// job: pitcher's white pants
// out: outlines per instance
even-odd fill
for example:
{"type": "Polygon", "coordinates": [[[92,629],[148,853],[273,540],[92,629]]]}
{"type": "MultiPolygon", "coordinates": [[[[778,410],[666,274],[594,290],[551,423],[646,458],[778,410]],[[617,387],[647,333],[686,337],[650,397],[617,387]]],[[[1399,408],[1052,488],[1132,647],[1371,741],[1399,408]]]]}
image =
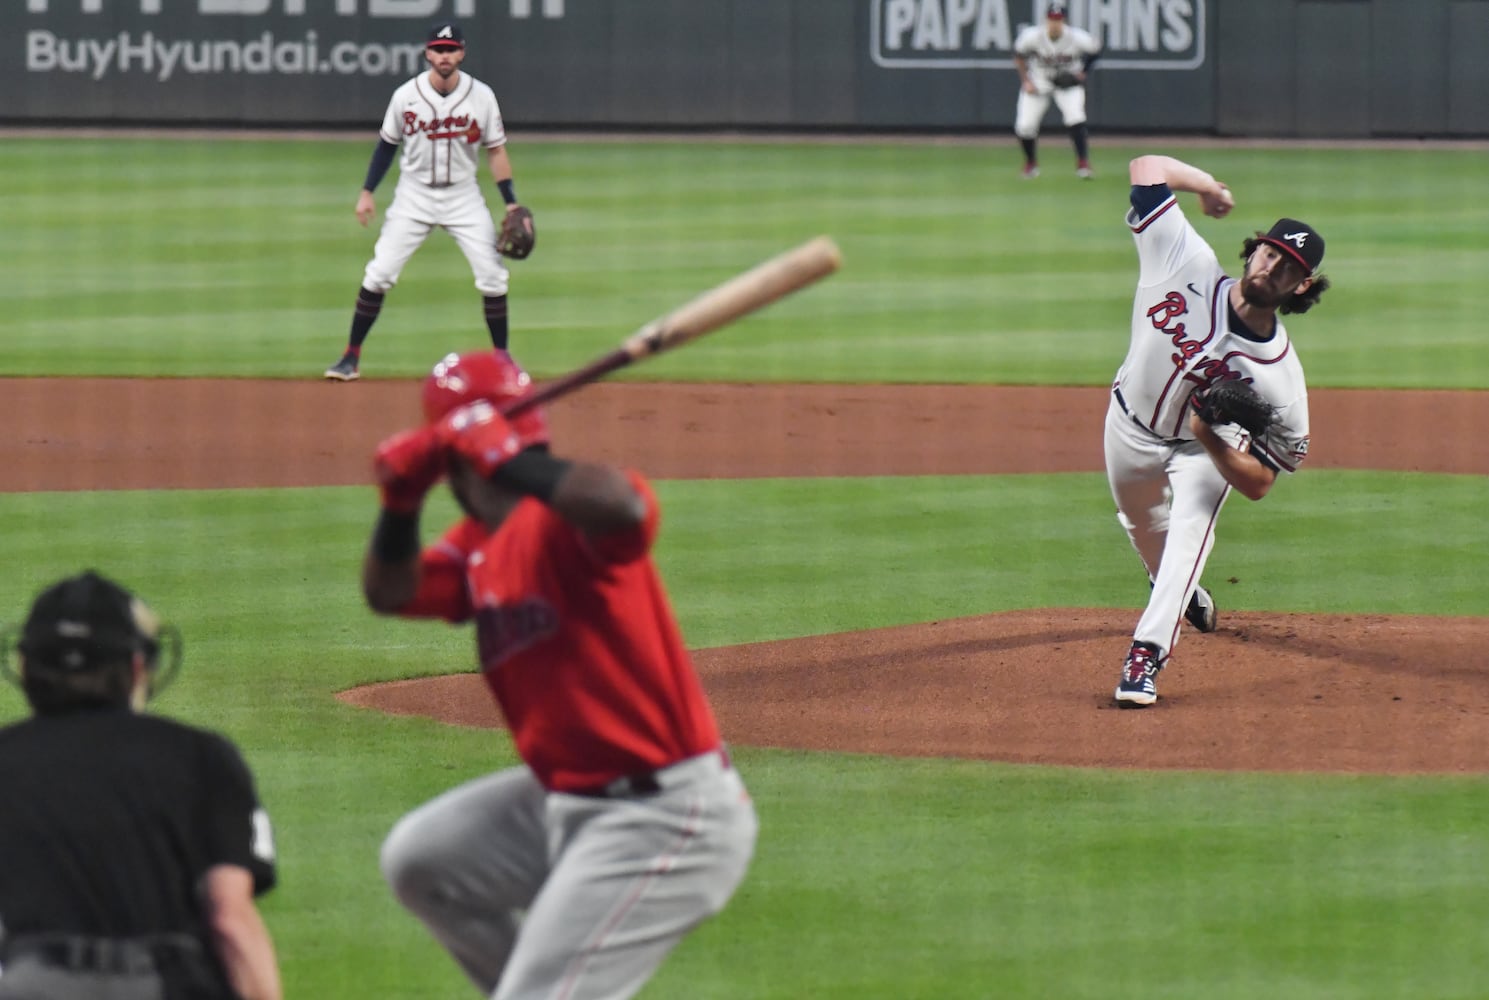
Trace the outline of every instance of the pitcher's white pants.
{"type": "Polygon", "coordinates": [[[1104,444],[1106,470],[1119,521],[1143,563],[1153,587],[1147,606],[1134,631],[1134,641],[1151,642],[1167,657],[1177,642],[1184,613],[1214,545],[1217,519],[1231,489],[1199,442],[1159,438],[1134,421],[1112,398],[1106,418],[1104,444]]]}

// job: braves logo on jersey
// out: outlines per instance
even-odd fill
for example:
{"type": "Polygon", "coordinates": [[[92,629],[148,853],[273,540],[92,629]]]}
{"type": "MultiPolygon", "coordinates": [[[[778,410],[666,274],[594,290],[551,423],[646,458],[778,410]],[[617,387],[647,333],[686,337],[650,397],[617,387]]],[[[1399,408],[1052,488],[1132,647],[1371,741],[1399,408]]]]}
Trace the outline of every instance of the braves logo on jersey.
{"type": "Polygon", "coordinates": [[[413,111],[405,111],[403,115],[403,136],[412,136],[424,134],[431,139],[448,139],[463,138],[470,143],[477,142],[481,135],[479,123],[469,115],[448,116],[427,121],[413,111]]]}
{"type": "Polygon", "coordinates": [[[1197,363],[1193,370],[1184,376],[1186,380],[1200,387],[1206,387],[1217,382],[1229,380],[1242,380],[1250,384],[1255,380],[1249,378],[1245,378],[1228,364],[1225,358],[1206,358],[1197,363]]]}
{"type": "Polygon", "coordinates": [[[478,654],[483,670],[493,669],[515,654],[556,633],[559,627],[559,615],[554,607],[540,598],[528,597],[514,602],[479,607],[474,616],[477,633],[478,654]]]}
{"type": "MultiPolygon", "coordinates": [[[[1189,313],[1188,299],[1180,291],[1168,291],[1162,299],[1146,310],[1147,317],[1157,331],[1170,338],[1176,350],[1169,358],[1175,367],[1182,370],[1190,360],[1203,352],[1206,341],[1188,337],[1186,323],[1174,320],[1189,313]]],[[[1218,381],[1240,379],[1241,374],[1231,367],[1225,357],[1215,358],[1201,358],[1190,371],[1182,373],[1184,380],[1198,387],[1204,387],[1218,381]]]]}
{"type": "Polygon", "coordinates": [[[1162,299],[1147,310],[1147,315],[1154,328],[1171,339],[1177,351],[1172,357],[1173,363],[1180,368],[1185,362],[1203,349],[1203,342],[1188,338],[1185,322],[1172,322],[1179,316],[1186,315],[1189,310],[1187,299],[1180,292],[1170,291],[1162,299]]]}

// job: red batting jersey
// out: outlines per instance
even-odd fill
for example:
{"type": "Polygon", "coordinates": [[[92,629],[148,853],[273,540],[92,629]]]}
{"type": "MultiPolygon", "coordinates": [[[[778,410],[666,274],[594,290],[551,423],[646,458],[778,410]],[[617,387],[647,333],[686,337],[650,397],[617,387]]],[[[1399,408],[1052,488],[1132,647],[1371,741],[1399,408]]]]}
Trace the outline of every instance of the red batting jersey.
{"type": "Polygon", "coordinates": [[[421,589],[402,615],[475,621],[481,673],[503,712],[520,755],[546,788],[563,792],[602,786],[620,777],[653,771],[721,746],[717,724],[674,619],[650,551],[658,531],[659,509],[652,489],[637,472],[627,473],[646,501],[647,515],[638,529],[590,539],[535,498],[523,499],[496,531],[468,517],[423,551],[421,589]]]}

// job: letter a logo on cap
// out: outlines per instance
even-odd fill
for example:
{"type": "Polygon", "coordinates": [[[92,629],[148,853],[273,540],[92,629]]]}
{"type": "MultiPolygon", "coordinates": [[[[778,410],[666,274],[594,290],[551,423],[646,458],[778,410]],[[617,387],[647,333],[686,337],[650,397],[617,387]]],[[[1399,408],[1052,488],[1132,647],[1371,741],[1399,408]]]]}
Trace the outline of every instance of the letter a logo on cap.
{"type": "Polygon", "coordinates": [[[1309,235],[1306,231],[1286,234],[1283,234],[1283,239],[1287,240],[1295,244],[1301,250],[1304,246],[1309,235]]]}
{"type": "Polygon", "coordinates": [[[446,25],[437,33],[437,37],[444,38],[451,38],[453,34],[451,27],[446,25]]]}

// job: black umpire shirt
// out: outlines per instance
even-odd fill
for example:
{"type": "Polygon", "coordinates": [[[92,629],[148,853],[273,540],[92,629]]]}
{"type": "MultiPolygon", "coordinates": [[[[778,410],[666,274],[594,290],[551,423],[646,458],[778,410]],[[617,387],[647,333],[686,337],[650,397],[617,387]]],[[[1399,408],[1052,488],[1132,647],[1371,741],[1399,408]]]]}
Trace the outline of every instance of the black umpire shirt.
{"type": "Polygon", "coordinates": [[[251,774],[237,749],[222,736],[163,718],[112,708],[33,717],[0,730],[0,921],[5,941],[29,935],[66,933],[115,938],[183,932],[199,940],[209,955],[212,947],[197,886],[215,864],[232,864],[251,871],[257,896],[275,884],[273,840],[268,818],[257,799],[251,774]]]}

